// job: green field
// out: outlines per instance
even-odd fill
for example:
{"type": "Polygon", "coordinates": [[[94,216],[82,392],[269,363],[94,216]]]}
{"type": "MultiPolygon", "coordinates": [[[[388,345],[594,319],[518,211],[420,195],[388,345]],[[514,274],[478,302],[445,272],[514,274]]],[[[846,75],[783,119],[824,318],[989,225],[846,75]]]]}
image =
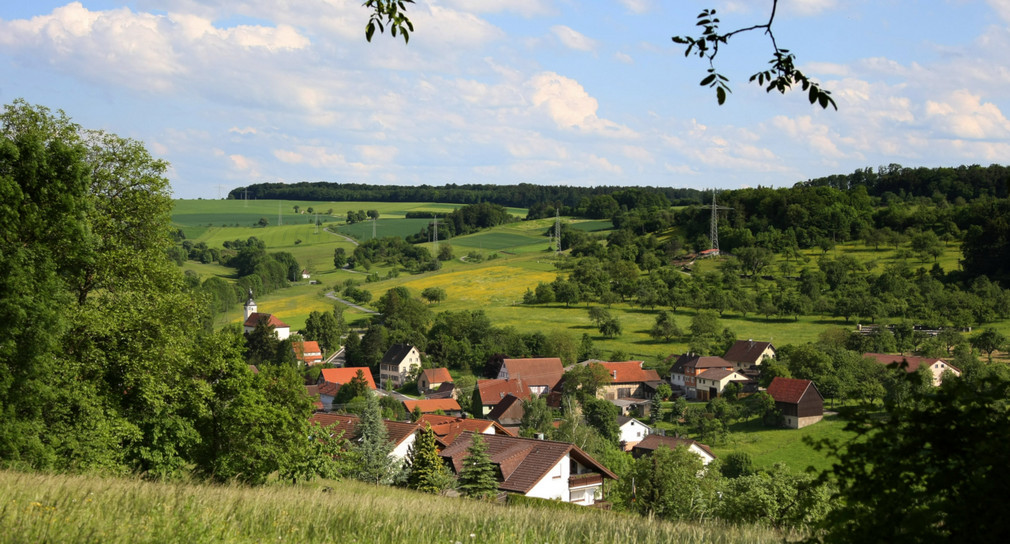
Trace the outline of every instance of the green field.
{"type": "Polygon", "coordinates": [[[818,441],[826,438],[843,442],[854,437],[854,433],[843,430],[846,422],[837,415],[826,415],[822,421],[801,429],[776,429],[764,427],[759,418],[729,425],[730,437],[726,445],[712,447],[713,452],[721,458],[732,452],[744,452],[749,454],[757,468],[769,468],[778,462],[797,472],[806,470],[810,467],[819,472],[830,469],[834,460],[823,451],[818,451],[803,441],[805,437],[818,441]]]}
{"type": "Polygon", "coordinates": [[[300,486],[274,485],[256,488],[237,486],[177,483],[165,484],[109,477],[33,474],[0,471],[0,526],[3,542],[14,544],[58,543],[236,543],[261,542],[310,543],[512,543],[623,542],[643,544],[694,543],[778,542],[803,535],[785,535],[774,530],[748,526],[734,526],[710,520],[703,523],[674,523],[633,515],[587,508],[583,510],[519,505],[510,506],[458,498],[449,498],[350,481],[329,481],[300,486]]]}
{"type": "MultiPolygon", "coordinates": [[[[417,219],[393,218],[385,219],[381,217],[374,224],[375,237],[379,238],[393,236],[406,238],[417,233],[425,228],[430,223],[432,219],[417,219]]],[[[373,232],[373,226],[372,221],[364,221],[351,224],[340,224],[336,226],[337,231],[363,242],[372,238],[373,232]]]]}

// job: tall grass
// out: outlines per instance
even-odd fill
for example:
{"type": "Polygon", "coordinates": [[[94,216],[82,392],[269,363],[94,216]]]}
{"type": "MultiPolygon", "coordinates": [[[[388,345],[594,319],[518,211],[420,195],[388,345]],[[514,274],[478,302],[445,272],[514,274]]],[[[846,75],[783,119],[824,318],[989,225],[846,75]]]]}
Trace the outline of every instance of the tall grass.
{"type": "Polygon", "coordinates": [[[11,543],[146,542],[224,543],[255,542],[387,543],[420,542],[465,543],[564,542],[679,543],[780,542],[784,535],[764,528],[731,526],[719,523],[687,524],[652,520],[635,515],[593,510],[573,511],[483,503],[459,498],[446,498],[352,482],[337,482],[326,488],[318,486],[254,488],[187,484],[156,484],[137,480],[82,476],[47,475],[0,471],[0,540],[11,543]]]}

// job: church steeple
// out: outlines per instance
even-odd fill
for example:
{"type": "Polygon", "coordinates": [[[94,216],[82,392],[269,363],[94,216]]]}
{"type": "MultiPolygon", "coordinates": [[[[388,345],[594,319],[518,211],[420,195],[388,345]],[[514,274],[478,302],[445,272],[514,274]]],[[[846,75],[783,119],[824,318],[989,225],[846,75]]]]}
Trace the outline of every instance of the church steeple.
{"type": "Polygon", "coordinates": [[[248,298],[244,306],[244,319],[247,320],[252,314],[257,312],[257,307],[256,303],[253,298],[253,294],[251,288],[248,291],[248,298]]]}

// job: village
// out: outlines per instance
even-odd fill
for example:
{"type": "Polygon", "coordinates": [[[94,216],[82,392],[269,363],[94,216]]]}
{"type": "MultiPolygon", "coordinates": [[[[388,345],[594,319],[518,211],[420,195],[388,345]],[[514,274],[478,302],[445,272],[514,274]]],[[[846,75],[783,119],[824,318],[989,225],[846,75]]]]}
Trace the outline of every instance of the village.
{"type": "MultiPolygon", "coordinates": [[[[457,387],[447,367],[425,368],[423,354],[413,345],[396,343],[384,353],[376,376],[369,367],[346,366],[343,346],[326,355],[317,341],[299,339],[278,316],[259,312],[251,294],[245,305],[244,331],[248,334],[265,325],[280,339],[293,338],[292,351],[301,368],[320,368],[316,383],[304,385],[315,409],[309,421],[334,436],[355,437],[360,418],[344,387],[380,397],[384,406],[398,405],[401,418],[382,420],[391,445],[390,458],[402,465],[408,462],[421,431],[433,432],[439,458],[458,477],[476,434],[486,443],[501,500],[509,494],[609,509],[605,481],[613,485],[619,476],[576,444],[545,438],[546,434],[529,427],[530,419],[526,411],[540,404],[560,414],[567,395],[586,387],[585,375],[595,380],[591,397],[610,404],[618,449],[635,459],[653,455],[657,449],[684,449],[697,457],[705,468],[718,459],[709,445],[653,425],[663,404],[676,399],[698,406],[727,396],[737,400],[764,397],[767,405],[763,418],[768,426],[797,430],[819,423],[825,415],[825,399],[814,380],[766,375],[776,362],[776,347],[767,341],[736,340],[723,356],[703,356],[692,353],[670,355],[672,365],[667,376],[643,367],[644,361],[606,361],[590,359],[565,367],[559,357],[502,358],[495,379],[478,379],[471,387],[457,387]],[[416,384],[417,396],[395,391],[411,383],[416,384]]],[[[864,352],[864,361],[913,375],[923,375],[930,386],[939,386],[944,379],[960,377],[961,371],[945,359],[864,352]]],[[[546,422],[556,429],[564,423],[559,416],[546,422]]],[[[872,334],[876,327],[868,327],[861,334],[872,334]]]]}

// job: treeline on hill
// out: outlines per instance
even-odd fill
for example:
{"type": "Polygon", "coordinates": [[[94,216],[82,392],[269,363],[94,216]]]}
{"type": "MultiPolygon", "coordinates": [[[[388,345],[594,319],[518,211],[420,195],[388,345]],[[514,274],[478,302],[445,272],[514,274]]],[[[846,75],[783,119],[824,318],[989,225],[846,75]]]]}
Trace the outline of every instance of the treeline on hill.
{"type": "Polygon", "coordinates": [[[313,468],[298,463],[311,453],[308,423],[311,405],[293,365],[265,365],[254,375],[246,362],[244,340],[238,329],[209,330],[205,295],[188,287],[180,270],[169,260],[171,198],[165,162],[152,158],[140,143],[102,132],[83,129],[61,114],[19,100],[5,107],[0,124],[0,344],[0,466],[53,471],[93,471],[169,479],[190,474],[224,481],[235,479],[258,484],[277,471],[293,478],[313,474],[313,468]]]}
{"type": "MultiPolygon", "coordinates": [[[[292,184],[274,183],[262,183],[234,189],[228,195],[229,200],[246,198],[321,201],[420,202],[435,202],[469,204],[488,202],[506,206],[527,208],[545,203],[553,203],[570,208],[585,207],[583,202],[597,195],[606,195],[627,191],[626,187],[609,186],[587,187],[537,185],[525,183],[514,185],[470,184],[448,184],[441,186],[422,185],[418,186],[383,186],[353,183],[313,182],[301,182],[292,184]]],[[[704,193],[695,189],[658,187],[635,188],[646,193],[661,194],[668,201],[676,205],[701,202],[704,193]]]]}
{"type": "MultiPolygon", "coordinates": [[[[456,209],[438,218],[438,239],[443,240],[472,233],[480,230],[518,221],[504,206],[487,202],[467,205],[456,209]]],[[[434,221],[419,232],[407,238],[409,243],[424,243],[434,239],[435,229],[434,221]]],[[[431,212],[408,212],[407,217],[432,217],[431,212]]]]}
{"type": "Polygon", "coordinates": [[[812,179],[798,185],[809,186],[828,186],[844,190],[865,187],[869,195],[882,197],[886,202],[892,199],[906,199],[910,197],[926,197],[938,201],[947,200],[953,202],[968,201],[985,196],[1004,198],[1009,197],[1010,168],[995,164],[985,167],[979,165],[932,168],[909,168],[893,163],[886,166],[881,166],[875,171],[871,168],[858,169],[851,174],[842,174],[812,179]]]}
{"type": "MultiPolygon", "coordinates": [[[[211,276],[200,282],[199,278],[193,271],[186,271],[185,278],[190,287],[198,287],[211,298],[209,308],[214,313],[225,312],[236,303],[244,301],[250,292],[260,296],[287,286],[288,282],[300,280],[302,267],[290,252],[267,252],[265,242],[254,236],[244,240],[225,241],[222,248],[211,248],[204,242],[193,243],[189,240],[183,240],[167,250],[168,255],[180,267],[186,259],[207,263],[216,262],[236,270],[237,282],[231,282],[216,276],[211,276]]],[[[175,237],[179,238],[181,233],[176,232],[175,237]]]]}

